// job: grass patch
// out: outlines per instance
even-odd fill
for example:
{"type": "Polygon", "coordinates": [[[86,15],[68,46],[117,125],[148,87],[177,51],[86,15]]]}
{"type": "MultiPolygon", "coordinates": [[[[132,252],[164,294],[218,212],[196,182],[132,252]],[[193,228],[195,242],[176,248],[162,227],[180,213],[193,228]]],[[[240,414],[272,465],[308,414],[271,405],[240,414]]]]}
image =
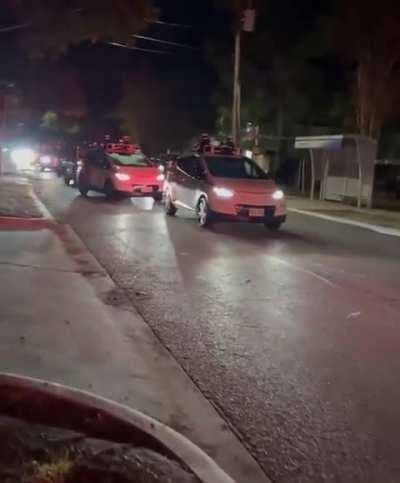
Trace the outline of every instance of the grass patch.
{"type": "Polygon", "coordinates": [[[59,457],[53,461],[46,463],[39,464],[36,468],[35,473],[33,480],[36,483],[64,483],[67,477],[73,468],[75,463],[69,454],[64,455],[59,457]]]}

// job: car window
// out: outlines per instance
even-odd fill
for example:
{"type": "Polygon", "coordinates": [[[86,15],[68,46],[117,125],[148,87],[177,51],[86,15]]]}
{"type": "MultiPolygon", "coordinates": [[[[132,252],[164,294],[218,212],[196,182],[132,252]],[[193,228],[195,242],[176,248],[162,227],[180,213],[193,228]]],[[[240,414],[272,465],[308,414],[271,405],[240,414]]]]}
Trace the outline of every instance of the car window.
{"type": "Polygon", "coordinates": [[[113,153],[109,155],[109,156],[114,163],[123,166],[139,166],[143,167],[150,166],[154,165],[141,153],[129,154],[125,154],[113,153]]]}
{"type": "Polygon", "coordinates": [[[193,157],[181,158],[178,160],[177,165],[181,170],[190,176],[195,177],[197,176],[199,172],[199,168],[200,164],[198,158],[191,156],[193,157]]]}
{"type": "Polygon", "coordinates": [[[98,167],[104,166],[106,159],[105,155],[102,149],[94,149],[88,151],[86,157],[87,161],[92,165],[98,167]]]}
{"type": "Polygon", "coordinates": [[[207,166],[212,176],[226,178],[253,179],[270,179],[270,176],[261,169],[255,162],[248,158],[244,157],[222,156],[207,156],[205,159],[207,166]]]}

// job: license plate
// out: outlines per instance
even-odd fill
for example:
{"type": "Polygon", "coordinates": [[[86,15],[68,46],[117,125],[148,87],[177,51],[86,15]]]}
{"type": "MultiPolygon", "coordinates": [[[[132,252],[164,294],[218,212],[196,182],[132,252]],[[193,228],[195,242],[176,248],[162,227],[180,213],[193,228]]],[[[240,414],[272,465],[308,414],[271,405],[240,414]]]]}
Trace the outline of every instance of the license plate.
{"type": "Polygon", "coordinates": [[[249,211],[249,216],[252,217],[264,217],[265,213],[265,212],[264,208],[250,208],[249,211]]]}
{"type": "Polygon", "coordinates": [[[153,192],[153,188],[150,186],[151,187],[147,186],[145,186],[142,188],[142,192],[145,193],[151,193],[153,192]]]}

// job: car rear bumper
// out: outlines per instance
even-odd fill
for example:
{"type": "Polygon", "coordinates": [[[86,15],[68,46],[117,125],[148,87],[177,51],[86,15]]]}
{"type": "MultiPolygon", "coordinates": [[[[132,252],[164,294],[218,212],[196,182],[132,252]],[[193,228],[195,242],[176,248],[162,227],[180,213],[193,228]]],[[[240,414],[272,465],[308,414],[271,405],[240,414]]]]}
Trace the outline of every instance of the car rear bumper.
{"type": "Polygon", "coordinates": [[[151,181],[140,183],[132,183],[132,181],[121,181],[113,177],[111,180],[115,190],[121,193],[132,196],[153,196],[162,193],[162,183],[151,181]]]}

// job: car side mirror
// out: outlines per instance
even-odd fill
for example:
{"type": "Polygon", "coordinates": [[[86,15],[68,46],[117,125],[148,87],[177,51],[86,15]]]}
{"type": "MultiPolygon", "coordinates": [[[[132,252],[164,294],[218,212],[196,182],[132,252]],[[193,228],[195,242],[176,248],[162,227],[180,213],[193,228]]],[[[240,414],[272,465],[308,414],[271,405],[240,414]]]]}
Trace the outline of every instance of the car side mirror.
{"type": "Polygon", "coordinates": [[[206,174],[204,170],[200,168],[199,167],[196,171],[196,179],[201,180],[205,180],[206,178],[206,174]]]}

